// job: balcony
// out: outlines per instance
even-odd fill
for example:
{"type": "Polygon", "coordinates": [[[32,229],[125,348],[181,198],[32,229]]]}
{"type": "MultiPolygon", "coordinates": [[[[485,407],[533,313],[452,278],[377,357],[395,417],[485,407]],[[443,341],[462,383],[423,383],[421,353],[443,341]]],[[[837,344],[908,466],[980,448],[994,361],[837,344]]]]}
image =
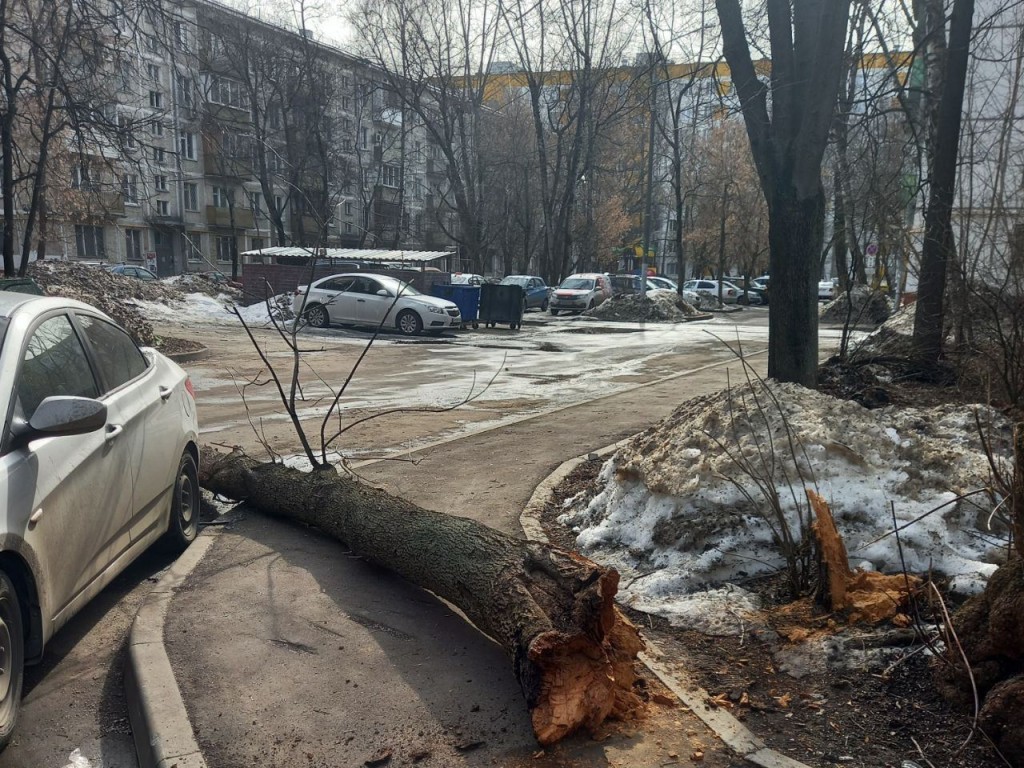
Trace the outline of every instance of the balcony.
{"type": "MultiPolygon", "coordinates": [[[[226,207],[219,207],[208,205],[206,209],[206,223],[213,226],[232,227],[232,210],[226,207]]],[[[247,208],[235,207],[233,211],[233,221],[235,229],[249,229],[254,227],[254,219],[252,211],[247,208]]]]}

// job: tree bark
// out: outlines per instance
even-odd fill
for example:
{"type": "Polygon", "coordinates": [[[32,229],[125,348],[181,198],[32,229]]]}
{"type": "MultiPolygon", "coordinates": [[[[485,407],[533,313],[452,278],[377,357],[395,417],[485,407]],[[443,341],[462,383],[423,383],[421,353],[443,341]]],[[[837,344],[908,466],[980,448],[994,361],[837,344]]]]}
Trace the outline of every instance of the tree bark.
{"type": "Polygon", "coordinates": [[[818,329],[817,292],[819,253],[823,237],[825,200],[823,189],[819,188],[818,193],[809,199],[799,199],[794,191],[777,190],[769,209],[769,259],[771,279],[771,302],[769,306],[769,331],[770,337],[768,375],[780,381],[794,381],[813,388],[817,380],[818,346],[816,342],[818,329]]]}
{"type": "Polygon", "coordinates": [[[1015,423],[1013,432],[1014,446],[1014,467],[1012,481],[1011,519],[1015,551],[1019,557],[1024,558],[1024,421],[1015,423]]]}
{"type": "Polygon", "coordinates": [[[948,51],[936,121],[932,160],[929,198],[925,218],[925,230],[920,270],[913,336],[917,353],[924,362],[937,363],[941,355],[944,332],[944,297],[948,266],[955,257],[955,246],[951,218],[955,192],[960,129],[971,33],[973,24],[974,0],[955,0],[951,17],[948,51]]]}
{"type": "Polygon", "coordinates": [[[220,454],[204,448],[200,481],[207,490],[235,499],[245,499],[260,511],[313,525],[352,548],[357,553],[456,605],[474,624],[507,651],[527,702],[536,738],[543,745],[553,744],[582,727],[592,732],[607,719],[635,716],[640,706],[633,661],[644,645],[637,630],[614,606],[619,574],[571,552],[542,543],[516,539],[472,520],[426,510],[330,469],[307,473],[278,464],[263,464],[240,453],[220,454]]]}

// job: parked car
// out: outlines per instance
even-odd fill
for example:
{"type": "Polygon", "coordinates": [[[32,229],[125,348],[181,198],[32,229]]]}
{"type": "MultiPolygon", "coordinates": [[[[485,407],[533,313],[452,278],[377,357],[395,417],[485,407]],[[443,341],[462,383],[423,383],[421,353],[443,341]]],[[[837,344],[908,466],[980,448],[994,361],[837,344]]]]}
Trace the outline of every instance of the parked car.
{"type": "Polygon", "coordinates": [[[558,315],[560,311],[571,311],[579,313],[602,303],[611,296],[610,280],[606,275],[594,273],[578,273],[564,279],[551,295],[549,302],[549,307],[551,315],[558,315]]]}
{"type": "Polygon", "coordinates": [[[743,305],[760,305],[768,303],[767,290],[758,285],[755,280],[751,280],[748,287],[744,287],[745,277],[732,277],[727,281],[732,285],[736,287],[739,291],[737,298],[737,303],[743,305]]]}
{"type": "Polygon", "coordinates": [[[390,276],[361,272],[334,275],[319,279],[309,286],[299,285],[293,296],[293,311],[310,325],[317,328],[326,328],[332,323],[374,327],[396,328],[403,335],[416,335],[426,331],[437,333],[447,329],[459,329],[462,322],[460,310],[453,302],[423,294],[409,284],[390,276]]]}
{"type": "Polygon", "coordinates": [[[531,308],[538,308],[542,311],[548,310],[550,290],[543,278],[538,276],[516,275],[509,275],[500,281],[500,285],[517,285],[524,290],[524,310],[531,308]]]}
{"type": "MultiPolygon", "coordinates": [[[[705,298],[717,301],[719,296],[719,281],[715,280],[698,279],[687,281],[683,286],[684,291],[692,291],[705,298]]],[[[742,291],[736,285],[727,281],[721,281],[721,299],[724,304],[736,304],[742,291]]]]}
{"type": "Polygon", "coordinates": [[[183,369],[153,349],[140,349],[126,332],[96,308],[70,299],[4,292],[0,296],[0,404],[6,417],[0,459],[0,675],[0,749],[12,738],[20,706],[24,664],[38,662],[50,637],[141,553],[160,538],[182,550],[197,536],[199,517],[198,430],[193,388],[183,369]]]}
{"type": "Polygon", "coordinates": [[[818,286],[818,301],[832,301],[836,296],[838,289],[838,278],[819,281],[818,286]]]}
{"type": "Polygon", "coordinates": [[[107,271],[116,274],[127,276],[146,281],[158,280],[158,276],[146,268],[127,264],[115,264],[106,267],[107,271]]]}
{"type": "Polygon", "coordinates": [[[656,288],[669,290],[678,291],[678,284],[673,280],[660,276],[648,276],[648,284],[652,285],[656,288]]]}
{"type": "Polygon", "coordinates": [[[478,286],[483,284],[486,280],[482,275],[467,273],[452,273],[450,280],[451,284],[458,284],[478,286]]]}

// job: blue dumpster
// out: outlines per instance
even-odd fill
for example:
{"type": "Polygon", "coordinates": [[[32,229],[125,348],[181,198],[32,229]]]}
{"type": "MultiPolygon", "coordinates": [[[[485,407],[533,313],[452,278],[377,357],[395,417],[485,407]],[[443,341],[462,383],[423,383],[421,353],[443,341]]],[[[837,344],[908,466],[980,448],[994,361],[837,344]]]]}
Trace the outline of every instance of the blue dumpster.
{"type": "Polygon", "coordinates": [[[473,328],[478,328],[478,314],[480,302],[480,287],[466,284],[432,284],[431,289],[431,295],[453,302],[459,308],[463,325],[471,324],[473,328]]]}

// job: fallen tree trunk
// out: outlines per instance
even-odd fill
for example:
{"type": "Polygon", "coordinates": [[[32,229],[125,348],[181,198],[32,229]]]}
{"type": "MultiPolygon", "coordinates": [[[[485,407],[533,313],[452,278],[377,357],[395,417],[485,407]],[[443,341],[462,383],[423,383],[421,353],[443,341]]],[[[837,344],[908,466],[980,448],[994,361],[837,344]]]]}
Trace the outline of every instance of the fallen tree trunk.
{"type": "Polygon", "coordinates": [[[571,552],[542,543],[516,539],[469,519],[427,510],[333,470],[304,472],[277,464],[260,463],[237,450],[227,455],[204,449],[199,483],[212,492],[249,503],[263,512],[304,522],[345,543],[357,553],[458,606],[477,627],[500,644],[512,658],[513,669],[527,701],[536,738],[543,746],[554,743],[582,727],[592,732],[607,719],[629,717],[639,709],[634,662],[643,645],[638,631],[614,606],[619,574],[571,552]]]}

